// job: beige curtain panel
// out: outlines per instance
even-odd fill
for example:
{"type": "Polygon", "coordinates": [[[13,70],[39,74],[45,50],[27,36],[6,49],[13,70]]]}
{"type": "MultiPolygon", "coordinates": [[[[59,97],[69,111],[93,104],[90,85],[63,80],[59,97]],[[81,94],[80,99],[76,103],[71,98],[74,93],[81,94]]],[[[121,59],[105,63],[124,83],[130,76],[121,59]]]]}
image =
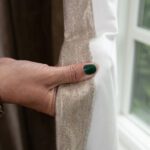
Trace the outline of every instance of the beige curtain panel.
{"type": "Polygon", "coordinates": [[[47,0],[0,0],[0,56],[6,56],[13,57],[17,59],[25,59],[38,62],[46,63],[50,65],[67,65],[82,62],[95,62],[99,67],[98,71],[94,79],[80,83],[75,84],[63,85],[58,88],[56,104],[56,118],[51,118],[40,113],[24,108],[12,105],[5,105],[6,114],[0,119],[0,149],[5,150],[42,150],[40,149],[49,150],[117,150],[117,134],[115,109],[116,87],[116,48],[115,48],[117,29],[117,21],[116,17],[117,5],[117,0],[57,0],[53,1],[47,0]]]}

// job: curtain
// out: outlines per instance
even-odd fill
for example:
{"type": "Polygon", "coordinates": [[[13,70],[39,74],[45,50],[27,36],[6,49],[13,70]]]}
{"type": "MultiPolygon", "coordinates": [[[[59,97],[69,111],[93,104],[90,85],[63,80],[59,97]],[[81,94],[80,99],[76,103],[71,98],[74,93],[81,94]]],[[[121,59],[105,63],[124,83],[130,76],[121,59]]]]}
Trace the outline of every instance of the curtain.
{"type": "Polygon", "coordinates": [[[43,114],[35,112],[26,108],[10,105],[5,105],[6,113],[0,121],[0,148],[3,150],[21,150],[25,149],[40,150],[42,149],[47,150],[117,150],[117,135],[115,109],[116,87],[116,58],[115,39],[117,32],[117,21],[116,16],[117,4],[117,0],[57,0],[53,1],[47,0],[0,0],[0,55],[12,57],[18,59],[25,59],[38,62],[46,63],[50,65],[65,65],[82,62],[95,62],[98,66],[98,71],[94,79],[80,83],[59,86],[56,103],[56,120],[43,114]]]}
{"type": "Polygon", "coordinates": [[[117,150],[117,135],[116,120],[115,109],[116,87],[116,58],[115,39],[117,32],[117,18],[116,20],[117,0],[64,0],[64,12],[65,30],[64,32],[65,38],[60,57],[60,65],[66,65],[75,63],[80,62],[92,62],[96,63],[99,67],[97,74],[93,80],[71,85],[63,85],[59,87],[58,92],[56,104],[57,112],[56,118],[57,132],[57,150],[62,150],[117,150]]]}
{"type": "MultiPolygon", "coordinates": [[[[1,0],[0,3],[0,55],[5,56],[12,57],[16,59],[24,59],[38,62],[45,63],[49,65],[56,65],[58,61],[59,53],[62,45],[63,39],[64,28],[63,17],[63,9],[62,0],[57,0],[53,1],[47,0],[1,0]]],[[[5,150],[26,150],[30,149],[35,150],[55,150],[56,148],[55,120],[55,119],[29,109],[12,105],[5,105],[5,112],[4,116],[0,120],[0,149],[5,150]]]]}

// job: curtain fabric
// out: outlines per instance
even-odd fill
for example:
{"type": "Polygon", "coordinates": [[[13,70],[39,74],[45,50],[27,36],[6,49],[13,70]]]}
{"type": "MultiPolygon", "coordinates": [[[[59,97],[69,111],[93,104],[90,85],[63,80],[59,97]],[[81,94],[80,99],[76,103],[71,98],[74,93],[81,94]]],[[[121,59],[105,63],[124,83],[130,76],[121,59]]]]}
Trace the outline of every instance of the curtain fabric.
{"type": "MultiPolygon", "coordinates": [[[[63,24],[63,1],[61,0],[50,1],[50,0],[13,0],[1,0],[0,3],[0,53],[1,57],[4,56],[12,57],[16,59],[24,59],[38,62],[45,63],[49,65],[56,65],[57,63],[61,46],[62,46],[64,29],[63,24]]],[[[55,122],[55,119],[29,109],[12,105],[5,105],[5,112],[4,116],[0,120],[0,150],[20,150],[24,149],[26,150],[30,149],[35,150],[55,150],[56,148],[55,122]]]]}
{"type": "Polygon", "coordinates": [[[24,149],[41,150],[99,150],[117,150],[117,137],[115,111],[116,81],[116,60],[115,39],[117,31],[117,21],[116,16],[117,4],[117,0],[57,0],[53,1],[47,0],[0,0],[0,55],[12,57],[18,59],[25,59],[38,62],[46,63],[50,65],[67,65],[82,62],[94,62],[99,66],[98,71],[94,79],[80,83],[60,86],[58,90],[56,105],[56,121],[52,118],[25,108],[10,105],[6,105],[6,114],[0,120],[0,149],[5,150],[20,150],[24,149]],[[57,61],[60,54],[59,63],[57,61]],[[55,125],[56,127],[56,134],[55,131],[55,125]]]}
{"type": "Polygon", "coordinates": [[[116,0],[69,0],[64,0],[64,4],[65,38],[61,53],[60,61],[60,65],[66,65],[81,62],[92,62],[96,63],[99,67],[97,74],[93,80],[80,83],[73,85],[64,85],[58,88],[58,92],[56,109],[57,109],[56,121],[57,127],[57,150],[64,150],[117,150],[117,134],[115,112],[116,84],[116,60],[115,43],[115,39],[117,32],[117,20],[116,18],[117,2],[116,0]]]}

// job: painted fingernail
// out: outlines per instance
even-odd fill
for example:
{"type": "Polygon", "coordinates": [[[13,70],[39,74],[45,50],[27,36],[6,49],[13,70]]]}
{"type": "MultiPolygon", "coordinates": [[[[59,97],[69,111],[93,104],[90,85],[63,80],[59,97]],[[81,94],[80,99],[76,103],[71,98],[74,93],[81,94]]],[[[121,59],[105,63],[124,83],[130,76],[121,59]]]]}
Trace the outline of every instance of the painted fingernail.
{"type": "Polygon", "coordinates": [[[85,73],[85,74],[90,75],[95,73],[97,69],[95,65],[93,64],[88,64],[84,66],[83,69],[85,73]]]}

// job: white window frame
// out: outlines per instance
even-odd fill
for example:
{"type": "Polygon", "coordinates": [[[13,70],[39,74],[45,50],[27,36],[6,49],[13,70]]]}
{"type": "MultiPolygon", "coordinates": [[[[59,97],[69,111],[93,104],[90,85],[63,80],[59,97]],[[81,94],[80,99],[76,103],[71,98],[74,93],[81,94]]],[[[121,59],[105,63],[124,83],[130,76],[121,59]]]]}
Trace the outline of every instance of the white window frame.
{"type": "Polygon", "coordinates": [[[119,75],[119,89],[120,89],[118,98],[119,106],[119,113],[118,122],[119,132],[121,144],[126,148],[123,149],[128,150],[150,150],[150,138],[149,127],[141,121],[136,117],[130,114],[129,113],[130,104],[131,96],[132,78],[133,74],[134,52],[134,41],[137,41],[150,45],[150,30],[147,30],[138,26],[137,24],[139,12],[138,12],[140,0],[120,0],[119,3],[119,25],[119,29],[118,52],[118,61],[119,67],[118,65],[119,75]]]}

